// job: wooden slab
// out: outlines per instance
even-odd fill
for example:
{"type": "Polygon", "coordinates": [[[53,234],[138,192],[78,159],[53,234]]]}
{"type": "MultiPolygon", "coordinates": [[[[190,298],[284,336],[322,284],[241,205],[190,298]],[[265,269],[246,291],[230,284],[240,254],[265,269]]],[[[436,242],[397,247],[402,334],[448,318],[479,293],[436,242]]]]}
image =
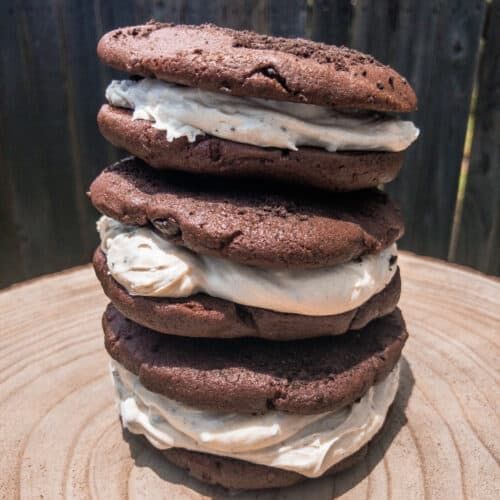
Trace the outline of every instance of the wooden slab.
{"type": "MultiPolygon", "coordinates": [[[[163,461],[157,452],[134,438],[130,445],[123,441],[114,404],[100,328],[100,317],[106,301],[89,266],[18,285],[0,293],[0,498],[47,499],[119,499],[128,498],[181,499],[224,498],[229,495],[223,489],[205,486],[163,461]]],[[[400,257],[404,289],[402,304],[411,337],[405,350],[401,387],[384,436],[371,449],[366,462],[334,479],[320,479],[280,491],[232,495],[231,499],[330,499],[334,497],[349,499],[421,499],[498,498],[500,479],[499,359],[500,355],[500,281],[444,263],[404,254],[400,257]]]]}

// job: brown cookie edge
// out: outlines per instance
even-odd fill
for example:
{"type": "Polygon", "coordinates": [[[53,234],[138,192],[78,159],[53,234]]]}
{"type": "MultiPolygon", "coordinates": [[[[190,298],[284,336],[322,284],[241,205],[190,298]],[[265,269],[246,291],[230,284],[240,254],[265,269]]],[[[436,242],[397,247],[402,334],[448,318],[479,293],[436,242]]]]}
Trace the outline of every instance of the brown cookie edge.
{"type": "Polygon", "coordinates": [[[396,178],[403,164],[404,152],[330,152],[316,148],[301,147],[297,152],[272,148],[263,148],[221,139],[211,136],[201,136],[193,143],[189,143],[185,137],[168,142],[165,132],[154,128],[151,122],[144,120],[133,120],[131,111],[103,104],[98,114],[98,126],[103,136],[114,145],[140,158],[149,165],[160,170],[172,170],[239,179],[264,179],[291,184],[300,184],[332,191],[351,191],[371,188],[388,183],[396,178]]]}
{"type": "Polygon", "coordinates": [[[132,296],[111,275],[106,263],[106,256],[99,247],[94,253],[93,262],[94,270],[106,295],[123,315],[135,322],[157,332],[165,334],[194,337],[227,338],[255,337],[277,341],[284,341],[302,339],[328,335],[341,335],[350,330],[359,330],[375,319],[394,312],[400,297],[401,283],[399,268],[387,287],[357,308],[342,314],[318,317],[284,313],[243,305],[203,294],[178,299],[132,296]]]}

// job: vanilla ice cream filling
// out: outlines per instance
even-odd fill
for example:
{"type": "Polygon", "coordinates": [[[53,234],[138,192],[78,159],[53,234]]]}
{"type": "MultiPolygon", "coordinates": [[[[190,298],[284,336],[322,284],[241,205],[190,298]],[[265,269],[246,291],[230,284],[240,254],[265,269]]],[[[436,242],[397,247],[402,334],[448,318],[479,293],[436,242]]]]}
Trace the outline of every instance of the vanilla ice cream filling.
{"type": "Polygon", "coordinates": [[[112,277],[132,295],[175,298],[191,296],[199,292],[240,304],[280,312],[314,316],[336,315],[355,309],[384,289],[394,276],[398,266],[392,261],[397,252],[395,243],[378,254],[364,256],[358,260],[334,266],[315,269],[301,269],[272,270],[243,265],[221,258],[197,254],[186,248],[172,243],[161,237],[152,228],[126,225],[104,215],[97,224],[101,240],[101,247],[107,258],[107,266],[112,277]]]}
{"type": "Polygon", "coordinates": [[[399,381],[399,363],[384,380],[371,387],[365,395],[355,403],[336,411],[310,415],[292,414],[273,410],[261,415],[251,415],[201,410],[186,405],[150,391],[141,384],[138,377],[113,360],[111,366],[112,377],[116,390],[120,415],[124,426],[132,432],[143,435],[158,449],[179,448],[234,458],[254,463],[296,472],[308,477],[318,477],[334,465],[357,451],[367,444],[382,427],[388,411],[396,395],[399,381]]]}
{"type": "Polygon", "coordinates": [[[333,152],[338,150],[387,151],[402,151],[418,138],[419,132],[413,123],[376,112],[353,113],[341,112],[331,107],[247,97],[240,97],[172,84],[159,80],[146,78],[139,81],[129,80],[113,80],[106,89],[106,98],[111,105],[133,110],[133,119],[150,120],[155,128],[165,131],[168,142],[184,136],[190,142],[194,142],[197,136],[207,134],[224,139],[257,146],[296,150],[300,146],[310,146],[322,148],[333,152]]]}

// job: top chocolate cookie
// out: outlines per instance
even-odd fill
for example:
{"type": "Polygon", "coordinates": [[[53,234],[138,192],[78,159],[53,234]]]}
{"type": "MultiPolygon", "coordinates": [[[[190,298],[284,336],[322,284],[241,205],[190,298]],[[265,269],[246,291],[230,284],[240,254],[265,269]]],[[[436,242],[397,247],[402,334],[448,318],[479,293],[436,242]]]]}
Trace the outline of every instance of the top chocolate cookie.
{"type": "Polygon", "coordinates": [[[150,22],[144,25],[114,30],[103,36],[98,45],[97,52],[102,61],[116,69],[146,77],[153,77],[170,82],[238,96],[247,96],[312,104],[392,112],[407,112],[416,109],[416,97],[414,91],[405,79],[391,68],[380,63],[372,57],[345,47],[337,47],[302,39],[290,39],[267,36],[245,31],[236,31],[211,25],[176,25],[150,22]]]}

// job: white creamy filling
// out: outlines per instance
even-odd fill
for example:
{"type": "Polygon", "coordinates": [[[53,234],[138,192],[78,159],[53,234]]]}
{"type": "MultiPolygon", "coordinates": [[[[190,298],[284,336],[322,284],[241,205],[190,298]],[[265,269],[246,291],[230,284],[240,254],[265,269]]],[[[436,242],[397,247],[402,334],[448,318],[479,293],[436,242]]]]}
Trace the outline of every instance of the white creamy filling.
{"type": "Polygon", "coordinates": [[[196,136],[206,134],[238,142],[259,146],[295,150],[300,146],[310,146],[323,148],[329,151],[354,150],[402,151],[418,138],[419,132],[413,123],[377,113],[354,114],[336,111],[331,107],[247,97],[240,97],[181,86],[154,79],[145,79],[138,81],[128,80],[112,81],[106,91],[106,98],[111,105],[134,110],[133,118],[152,121],[157,129],[166,131],[168,141],[186,136],[189,142],[195,141],[196,136]]]}
{"type": "Polygon", "coordinates": [[[150,391],[141,384],[138,377],[113,360],[111,366],[112,379],[115,386],[123,425],[134,433],[144,435],[157,449],[180,448],[235,458],[245,461],[297,472],[308,477],[318,477],[331,467],[357,451],[370,441],[383,425],[387,412],[395,397],[399,381],[399,363],[383,381],[370,388],[359,401],[337,411],[311,415],[299,415],[272,410],[262,415],[250,415],[201,410],[180,403],[150,391]]]}
{"type": "Polygon", "coordinates": [[[107,257],[107,264],[112,277],[132,295],[176,298],[189,296],[200,292],[240,304],[281,312],[315,316],[335,315],[355,309],[384,289],[394,276],[398,266],[391,264],[391,257],[397,254],[397,248],[395,244],[377,254],[365,256],[358,260],[330,267],[301,270],[276,270],[264,269],[238,264],[225,259],[197,254],[185,248],[167,241],[150,228],[125,225],[104,215],[97,224],[101,240],[101,247],[107,257]]]}

